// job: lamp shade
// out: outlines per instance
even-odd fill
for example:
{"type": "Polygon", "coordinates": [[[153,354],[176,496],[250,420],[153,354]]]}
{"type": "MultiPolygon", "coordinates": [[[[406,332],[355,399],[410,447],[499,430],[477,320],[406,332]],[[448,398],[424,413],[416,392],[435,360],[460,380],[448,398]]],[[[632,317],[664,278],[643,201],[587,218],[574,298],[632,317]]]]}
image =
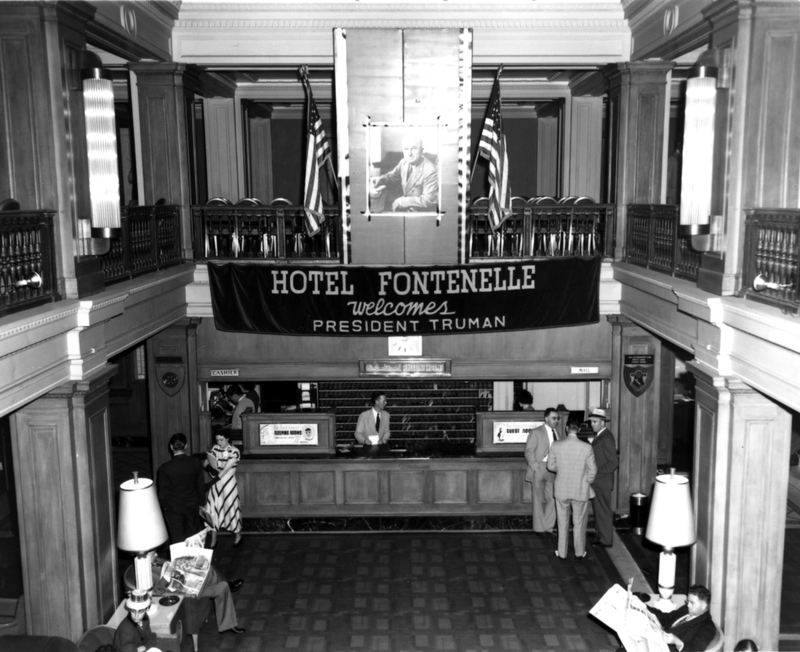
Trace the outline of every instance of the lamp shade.
{"type": "Polygon", "coordinates": [[[696,540],[693,511],[688,478],[671,474],[657,475],[652,499],[645,537],[651,541],[667,548],[671,548],[692,545],[696,540]]]}
{"type": "Polygon", "coordinates": [[[158,500],[153,480],[144,478],[139,479],[135,478],[124,482],[120,486],[117,547],[122,550],[134,553],[145,553],[156,548],[167,540],[168,536],[158,500]]]}

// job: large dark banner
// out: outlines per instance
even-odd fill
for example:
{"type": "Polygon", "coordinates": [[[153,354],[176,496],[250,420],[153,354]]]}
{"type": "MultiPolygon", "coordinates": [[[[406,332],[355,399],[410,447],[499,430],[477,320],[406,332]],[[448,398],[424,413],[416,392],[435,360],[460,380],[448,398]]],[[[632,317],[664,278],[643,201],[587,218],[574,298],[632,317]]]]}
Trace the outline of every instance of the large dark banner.
{"type": "Polygon", "coordinates": [[[352,266],[320,267],[277,266],[254,264],[208,264],[215,327],[223,331],[302,335],[357,336],[382,336],[402,334],[443,334],[521,330],[592,323],[597,322],[601,257],[594,257],[479,265],[403,267],[352,266]]]}

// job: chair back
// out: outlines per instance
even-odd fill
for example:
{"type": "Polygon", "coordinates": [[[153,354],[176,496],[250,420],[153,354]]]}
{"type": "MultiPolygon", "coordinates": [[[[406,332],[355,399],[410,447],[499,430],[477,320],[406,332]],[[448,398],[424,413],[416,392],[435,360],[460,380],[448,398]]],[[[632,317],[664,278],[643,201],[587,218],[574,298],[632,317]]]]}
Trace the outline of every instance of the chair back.
{"type": "Polygon", "coordinates": [[[716,634],[712,640],[705,649],[705,652],[721,652],[723,648],[724,640],[724,635],[722,631],[719,627],[715,625],[716,629],[716,634]]]}

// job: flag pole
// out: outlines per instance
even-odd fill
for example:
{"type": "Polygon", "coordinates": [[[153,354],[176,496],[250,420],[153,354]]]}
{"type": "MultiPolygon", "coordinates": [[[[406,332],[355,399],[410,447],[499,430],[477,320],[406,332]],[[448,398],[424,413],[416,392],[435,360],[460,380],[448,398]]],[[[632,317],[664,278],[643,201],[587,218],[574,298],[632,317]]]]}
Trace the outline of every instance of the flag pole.
{"type": "MultiPolygon", "coordinates": [[[[470,185],[472,182],[477,165],[477,163],[480,157],[480,148],[478,148],[474,159],[470,176],[470,185]]],[[[504,64],[500,64],[496,73],[495,79],[493,83],[492,90],[494,89],[494,84],[499,83],[500,76],[504,68],[504,64]]],[[[490,99],[491,97],[491,91],[490,93],[490,99]]]]}

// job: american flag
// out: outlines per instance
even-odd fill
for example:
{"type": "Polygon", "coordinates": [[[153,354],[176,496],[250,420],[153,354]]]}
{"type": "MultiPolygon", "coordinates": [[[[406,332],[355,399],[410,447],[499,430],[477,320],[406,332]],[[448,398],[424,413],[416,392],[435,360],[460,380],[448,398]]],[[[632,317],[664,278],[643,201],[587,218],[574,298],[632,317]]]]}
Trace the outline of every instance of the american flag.
{"type": "Polygon", "coordinates": [[[307,128],[307,143],[305,177],[305,189],[304,204],[306,220],[306,228],[309,236],[313,236],[319,233],[324,217],[322,196],[320,190],[320,171],[328,160],[331,154],[330,143],[324,131],[321,119],[311,91],[310,85],[306,82],[309,104],[307,128]]]}
{"type": "Polygon", "coordinates": [[[512,214],[511,205],[511,193],[508,181],[508,162],[501,110],[499,75],[495,80],[487,109],[486,117],[479,145],[479,155],[489,160],[489,179],[490,189],[488,215],[490,225],[493,230],[497,230],[505,219],[512,214]]]}

